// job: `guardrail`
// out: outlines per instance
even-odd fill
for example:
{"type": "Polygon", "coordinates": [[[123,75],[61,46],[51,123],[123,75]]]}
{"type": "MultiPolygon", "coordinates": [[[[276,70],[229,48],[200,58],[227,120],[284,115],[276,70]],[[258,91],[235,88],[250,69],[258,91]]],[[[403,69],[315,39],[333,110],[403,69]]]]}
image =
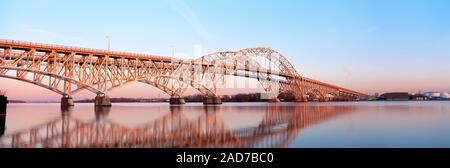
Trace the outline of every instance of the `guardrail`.
{"type": "Polygon", "coordinates": [[[50,44],[39,43],[22,41],[12,40],[0,39],[0,43],[8,44],[13,45],[18,45],[30,47],[45,48],[49,49],[62,50],[67,50],[83,52],[100,53],[107,55],[128,56],[148,58],[163,59],[172,59],[171,57],[152,55],[127,52],[110,51],[106,50],[96,49],[77,47],[67,46],[62,45],[50,44]]]}

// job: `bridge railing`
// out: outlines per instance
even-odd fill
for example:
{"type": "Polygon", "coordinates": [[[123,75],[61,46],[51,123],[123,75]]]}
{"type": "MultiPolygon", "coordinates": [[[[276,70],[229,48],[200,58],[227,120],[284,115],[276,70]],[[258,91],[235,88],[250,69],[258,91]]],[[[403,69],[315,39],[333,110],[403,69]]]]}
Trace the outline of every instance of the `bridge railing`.
{"type": "Polygon", "coordinates": [[[15,45],[18,45],[30,47],[35,47],[52,49],[63,50],[77,51],[84,52],[97,53],[101,53],[105,55],[129,56],[136,57],[148,58],[163,59],[171,59],[170,57],[151,55],[147,54],[143,54],[127,52],[122,52],[112,51],[97,49],[86,48],[78,47],[66,46],[62,45],[50,44],[38,43],[13,40],[0,39],[0,43],[15,45]]]}

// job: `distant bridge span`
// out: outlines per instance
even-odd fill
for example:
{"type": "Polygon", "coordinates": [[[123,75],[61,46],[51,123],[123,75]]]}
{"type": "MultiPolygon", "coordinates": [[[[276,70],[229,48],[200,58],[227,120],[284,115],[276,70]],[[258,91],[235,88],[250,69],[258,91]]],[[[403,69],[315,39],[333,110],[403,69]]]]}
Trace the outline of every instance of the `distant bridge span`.
{"type": "Polygon", "coordinates": [[[171,96],[171,104],[184,104],[183,94],[188,87],[193,87],[203,94],[205,104],[221,104],[219,93],[220,89],[225,87],[229,76],[238,76],[258,80],[265,92],[265,98],[274,101],[278,101],[277,97],[281,93],[290,93],[294,96],[296,101],[316,100],[320,101],[337,100],[359,100],[368,96],[359,92],[322,82],[301,76],[284,56],[269,48],[249,48],[231,52],[219,52],[203,56],[197,59],[180,59],[168,57],[121,52],[113,52],[101,50],[56,45],[7,40],[0,40],[0,77],[20,80],[46,88],[62,95],[62,105],[73,106],[72,95],[81,90],[88,90],[98,95],[95,100],[97,106],[110,106],[111,104],[106,93],[111,90],[131,82],[142,82],[156,87],[171,96]],[[13,76],[8,71],[16,71],[13,76]]]}

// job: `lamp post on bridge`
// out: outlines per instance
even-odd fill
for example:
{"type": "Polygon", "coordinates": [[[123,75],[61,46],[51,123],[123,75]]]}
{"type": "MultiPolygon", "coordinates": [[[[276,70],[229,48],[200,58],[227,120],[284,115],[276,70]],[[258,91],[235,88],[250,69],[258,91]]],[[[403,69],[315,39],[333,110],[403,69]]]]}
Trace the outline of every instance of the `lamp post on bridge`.
{"type": "Polygon", "coordinates": [[[172,57],[173,59],[175,55],[175,48],[172,44],[170,47],[171,47],[172,57]]]}
{"type": "Polygon", "coordinates": [[[110,53],[110,43],[111,37],[107,35],[106,37],[108,41],[108,53],[110,53]]]}

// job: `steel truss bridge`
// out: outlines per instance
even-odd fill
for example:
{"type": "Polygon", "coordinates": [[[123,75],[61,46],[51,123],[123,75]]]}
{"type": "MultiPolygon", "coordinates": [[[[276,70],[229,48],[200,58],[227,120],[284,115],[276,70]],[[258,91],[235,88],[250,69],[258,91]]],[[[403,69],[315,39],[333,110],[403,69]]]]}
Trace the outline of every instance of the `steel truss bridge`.
{"type": "Polygon", "coordinates": [[[302,101],[315,100],[319,101],[340,100],[358,100],[367,97],[367,95],[348,89],[304,77],[300,75],[286,58],[279,53],[269,48],[249,48],[236,51],[219,52],[206,55],[196,59],[179,59],[168,57],[121,52],[115,52],[93,49],[7,40],[0,40],[0,77],[24,81],[48,89],[62,95],[62,106],[73,106],[72,96],[79,91],[88,90],[96,94],[95,106],[111,106],[110,101],[106,93],[118,87],[134,82],[140,82],[148,84],[161,90],[171,96],[170,104],[184,104],[183,93],[189,88],[196,88],[204,97],[204,104],[222,104],[219,94],[220,89],[225,87],[230,76],[249,78],[257,80],[265,92],[264,98],[274,102],[280,101],[276,97],[281,93],[289,93],[295,96],[295,101],[302,101]]]}
{"type": "Polygon", "coordinates": [[[40,125],[31,128],[5,135],[0,140],[0,148],[125,148],[176,148],[180,147],[209,148],[260,148],[273,148],[288,147],[302,130],[334,118],[354,112],[356,107],[352,106],[285,106],[269,105],[261,108],[265,113],[259,123],[244,127],[232,128],[221,118],[221,108],[230,108],[226,106],[193,106],[189,107],[181,106],[172,106],[167,114],[153,121],[143,125],[134,127],[128,127],[110,120],[107,116],[111,107],[95,107],[96,118],[91,120],[83,121],[75,118],[70,115],[72,107],[62,111],[61,116],[40,125]],[[194,110],[203,112],[198,118],[188,119],[185,114],[185,108],[204,108],[194,110]]]}

